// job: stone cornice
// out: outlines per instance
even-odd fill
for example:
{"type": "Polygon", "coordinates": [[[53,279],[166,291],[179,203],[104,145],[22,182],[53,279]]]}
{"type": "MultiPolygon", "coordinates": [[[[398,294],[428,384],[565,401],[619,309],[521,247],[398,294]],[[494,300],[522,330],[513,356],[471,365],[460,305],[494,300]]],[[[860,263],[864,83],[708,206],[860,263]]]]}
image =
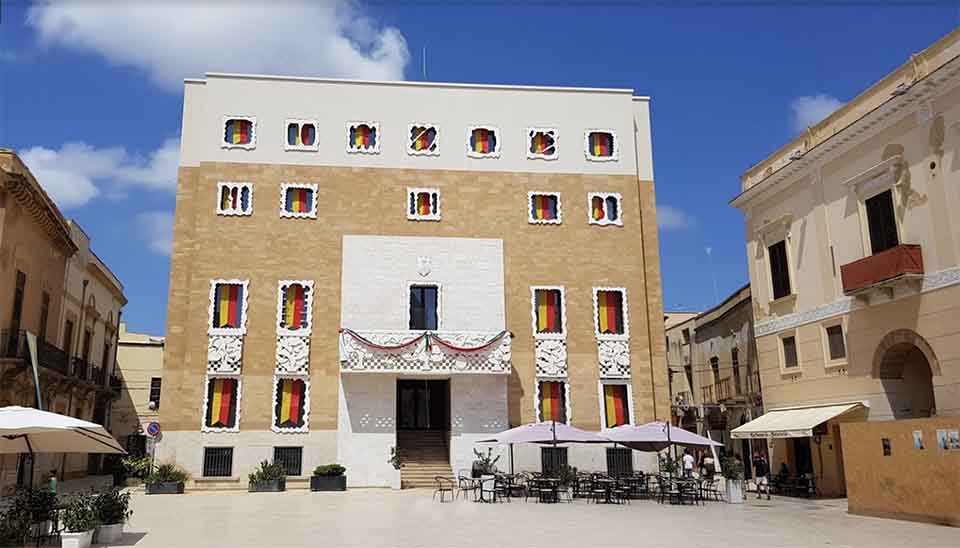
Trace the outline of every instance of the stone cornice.
{"type": "Polygon", "coordinates": [[[0,182],[3,186],[42,228],[64,254],[68,257],[73,255],[78,249],[70,236],[70,232],[65,219],[57,207],[19,159],[14,155],[13,170],[7,172],[0,182]]]}

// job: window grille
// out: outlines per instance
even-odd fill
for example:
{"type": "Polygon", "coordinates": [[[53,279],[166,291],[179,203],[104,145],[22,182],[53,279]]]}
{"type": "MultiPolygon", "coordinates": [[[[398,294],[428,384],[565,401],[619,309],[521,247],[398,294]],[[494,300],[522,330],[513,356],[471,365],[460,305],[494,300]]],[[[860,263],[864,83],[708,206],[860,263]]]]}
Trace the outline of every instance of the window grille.
{"type": "Polygon", "coordinates": [[[302,476],[302,457],[303,447],[275,447],[273,462],[282,466],[287,476],[302,476]]]}
{"type": "Polygon", "coordinates": [[[560,469],[567,465],[568,461],[567,456],[567,447],[543,447],[541,450],[541,471],[545,476],[554,477],[558,476],[560,469]]]}
{"type": "Polygon", "coordinates": [[[633,469],[632,450],[628,448],[617,447],[615,448],[606,448],[607,473],[611,477],[627,477],[633,475],[633,469]]]}
{"type": "Polygon", "coordinates": [[[204,450],[204,455],[202,475],[205,477],[232,477],[233,451],[233,447],[206,447],[204,450]]]}

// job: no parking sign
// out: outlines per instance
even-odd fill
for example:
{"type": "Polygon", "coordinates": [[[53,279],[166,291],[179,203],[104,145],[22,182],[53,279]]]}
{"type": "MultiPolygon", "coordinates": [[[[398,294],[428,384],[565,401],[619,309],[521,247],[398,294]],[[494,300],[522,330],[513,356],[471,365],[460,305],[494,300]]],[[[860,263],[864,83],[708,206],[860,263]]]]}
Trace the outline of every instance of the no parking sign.
{"type": "Polygon", "coordinates": [[[157,422],[150,422],[147,426],[146,431],[148,435],[152,437],[156,437],[160,434],[161,430],[160,424],[157,422]]]}

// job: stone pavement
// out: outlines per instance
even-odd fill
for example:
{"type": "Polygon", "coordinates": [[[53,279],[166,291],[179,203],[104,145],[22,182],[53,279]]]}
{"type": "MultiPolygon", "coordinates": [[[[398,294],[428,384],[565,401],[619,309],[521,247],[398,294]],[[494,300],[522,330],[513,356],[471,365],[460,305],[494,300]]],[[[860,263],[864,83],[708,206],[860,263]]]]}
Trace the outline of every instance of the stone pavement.
{"type": "Polygon", "coordinates": [[[636,501],[623,506],[589,504],[581,501],[549,505],[515,500],[509,503],[478,504],[461,500],[442,504],[431,501],[431,490],[398,491],[361,489],[340,493],[313,493],[295,490],[285,493],[205,492],[174,496],[133,495],[134,516],[120,545],[140,548],[228,546],[233,547],[280,547],[319,546],[341,548],[364,547],[582,547],[748,547],[769,548],[778,547],[955,548],[960,545],[960,529],[934,525],[847,515],[845,500],[814,501],[778,498],[735,505],[714,502],[698,507],[661,505],[651,501],[636,501]]]}

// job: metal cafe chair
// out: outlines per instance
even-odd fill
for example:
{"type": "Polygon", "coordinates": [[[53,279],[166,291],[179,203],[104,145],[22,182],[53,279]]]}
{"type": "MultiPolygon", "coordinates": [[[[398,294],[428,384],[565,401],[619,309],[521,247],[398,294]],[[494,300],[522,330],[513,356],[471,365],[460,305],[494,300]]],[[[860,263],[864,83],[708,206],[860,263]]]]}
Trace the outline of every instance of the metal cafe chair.
{"type": "Polygon", "coordinates": [[[435,476],[434,480],[435,486],[435,490],[433,494],[433,498],[436,499],[437,495],[440,494],[440,503],[444,502],[444,494],[449,493],[452,501],[455,497],[455,484],[452,478],[449,478],[441,476],[435,476]]]}

